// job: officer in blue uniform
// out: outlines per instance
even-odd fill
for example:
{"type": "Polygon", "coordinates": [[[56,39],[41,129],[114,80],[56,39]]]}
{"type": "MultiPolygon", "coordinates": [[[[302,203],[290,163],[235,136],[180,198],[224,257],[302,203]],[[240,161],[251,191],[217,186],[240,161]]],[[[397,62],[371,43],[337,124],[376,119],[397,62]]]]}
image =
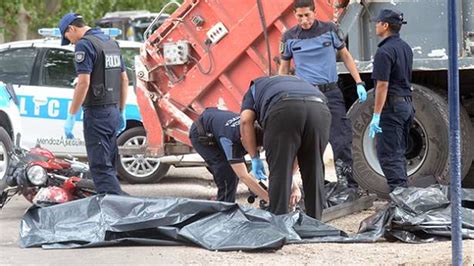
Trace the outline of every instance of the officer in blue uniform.
{"type": "MultiPolygon", "coordinates": [[[[260,198],[268,202],[268,192],[261,187],[254,178],[261,180],[266,178],[263,171],[256,173],[252,173],[255,177],[250,176],[247,170],[244,157],[247,152],[242,145],[240,135],[240,118],[239,114],[215,108],[207,108],[198,118],[193,124],[190,129],[189,136],[194,148],[203,158],[207,164],[217,186],[218,190],[217,201],[235,202],[236,191],[239,179],[245,184],[260,198]]],[[[296,190],[292,195],[295,201],[299,201],[301,194],[297,185],[296,190]]],[[[261,140],[261,136],[257,139],[261,140]]],[[[261,132],[261,130],[256,131],[261,132]]]]}
{"type": "Polygon", "coordinates": [[[255,130],[253,126],[256,120],[264,129],[263,143],[269,168],[269,195],[270,199],[269,210],[276,214],[287,213],[291,189],[293,166],[296,159],[300,168],[305,198],[305,206],[307,214],[317,219],[321,219],[323,207],[325,202],[324,185],[324,169],[323,154],[328,142],[331,116],[326,97],[316,87],[297,77],[291,76],[260,77],[252,81],[249,89],[243,97],[241,109],[241,129],[242,143],[252,159],[252,171],[261,171],[263,167],[257,151],[255,130]]]}
{"type": "Polygon", "coordinates": [[[412,104],[411,79],[413,59],[412,48],[400,38],[399,34],[402,24],[406,24],[402,13],[384,8],[376,19],[376,34],[383,39],[379,44],[377,51],[374,57],[372,77],[375,81],[375,100],[373,117],[369,127],[369,133],[372,138],[379,132],[376,142],[377,155],[382,169],[391,191],[397,187],[407,187],[407,178],[406,159],[405,155],[409,133],[414,117],[414,108],[412,104]]]}
{"type": "Polygon", "coordinates": [[[96,189],[98,193],[122,194],[116,171],[116,163],[118,152],[116,140],[117,134],[125,128],[125,122],[124,111],[128,88],[128,80],[118,44],[108,36],[104,35],[99,29],[92,29],[86,25],[82,17],[75,13],[68,13],[62,17],[59,23],[59,27],[62,37],[62,45],[75,44],[75,64],[78,81],[74,90],[74,94],[64,127],[66,138],[74,138],[72,131],[79,110],[82,104],[83,113],[84,136],[90,169],[96,189]]]}
{"type": "Polygon", "coordinates": [[[344,185],[348,183],[349,187],[357,188],[358,185],[353,178],[352,171],[352,129],[350,121],[346,116],[346,109],[343,95],[337,84],[338,78],[336,60],[336,50],[355,81],[358,95],[361,102],[366,100],[365,84],[361,79],[353,59],[346,47],[340,32],[334,23],[315,20],[315,6],[313,0],[296,0],[293,7],[295,16],[299,24],[291,28],[283,34],[280,49],[281,56],[279,74],[286,75],[290,73],[290,62],[293,58],[295,69],[295,75],[318,87],[327,97],[332,116],[331,132],[329,141],[332,147],[338,182],[344,185]]]}

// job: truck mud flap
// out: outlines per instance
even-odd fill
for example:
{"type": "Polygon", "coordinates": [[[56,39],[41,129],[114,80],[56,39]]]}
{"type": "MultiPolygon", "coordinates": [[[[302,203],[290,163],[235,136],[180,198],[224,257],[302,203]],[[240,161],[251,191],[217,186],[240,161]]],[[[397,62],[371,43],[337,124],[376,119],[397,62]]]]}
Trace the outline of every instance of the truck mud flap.
{"type": "MultiPolygon", "coordinates": [[[[397,239],[405,242],[418,243],[450,238],[450,202],[439,186],[429,188],[400,188],[391,193],[392,203],[363,221],[358,234],[349,236],[344,232],[310,217],[301,212],[294,212],[283,215],[274,215],[263,210],[246,207],[233,203],[175,198],[147,198],[111,195],[102,195],[43,208],[34,207],[29,209],[22,219],[20,229],[20,247],[67,248],[90,247],[118,245],[190,245],[197,246],[210,250],[244,250],[277,249],[286,244],[329,242],[374,242],[383,237],[397,239]]],[[[474,210],[463,207],[463,237],[474,239],[474,210]]],[[[467,193],[474,193],[473,189],[467,193]]]]}

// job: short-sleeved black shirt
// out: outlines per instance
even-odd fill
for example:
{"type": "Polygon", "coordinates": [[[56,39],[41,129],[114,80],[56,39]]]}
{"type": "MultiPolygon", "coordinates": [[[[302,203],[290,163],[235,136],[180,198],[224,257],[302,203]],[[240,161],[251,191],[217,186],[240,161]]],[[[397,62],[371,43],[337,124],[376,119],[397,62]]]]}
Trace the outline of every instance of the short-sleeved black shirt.
{"type": "Polygon", "coordinates": [[[411,81],[413,58],[413,53],[411,47],[399,37],[399,34],[395,34],[386,38],[378,44],[379,47],[374,57],[372,79],[383,81],[388,81],[389,83],[388,95],[399,96],[411,96],[411,81]]]}
{"type": "Polygon", "coordinates": [[[232,163],[244,162],[244,155],[247,153],[241,144],[240,133],[240,114],[214,108],[207,108],[201,115],[204,130],[213,134],[216,140],[218,141],[221,148],[224,152],[229,162],[232,163]]]}
{"type": "Polygon", "coordinates": [[[319,89],[300,78],[293,76],[273,76],[271,77],[263,77],[253,80],[249,89],[244,96],[241,107],[241,111],[248,109],[252,110],[256,113],[257,119],[261,126],[265,126],[265,121],[272,106],[280,100],[282,96],[286,95],[305,96],[315,96],[319,97],[325,101],[327,100],[323,93],[319,89]]]}

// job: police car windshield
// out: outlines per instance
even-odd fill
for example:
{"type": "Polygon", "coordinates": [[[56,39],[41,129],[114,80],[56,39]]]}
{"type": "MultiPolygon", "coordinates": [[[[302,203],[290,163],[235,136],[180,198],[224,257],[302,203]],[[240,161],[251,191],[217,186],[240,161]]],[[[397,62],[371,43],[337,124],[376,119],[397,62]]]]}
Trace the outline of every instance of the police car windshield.
{"type": "Polygon", "coordinates": [[[126,69],[129,80],[129,86],[132,86],[134,83],[135,77],[134,64],[134,60],[135,56],[139,54],[139,49],[135,48],[121,48],[122,55],[126,69]]]}

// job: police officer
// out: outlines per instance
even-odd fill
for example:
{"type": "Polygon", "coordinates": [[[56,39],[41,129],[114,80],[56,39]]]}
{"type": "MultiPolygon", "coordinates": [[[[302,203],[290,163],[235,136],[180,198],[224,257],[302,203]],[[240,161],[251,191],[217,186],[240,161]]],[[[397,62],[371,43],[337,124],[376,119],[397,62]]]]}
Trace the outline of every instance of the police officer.
{"type": "Polygon", "coordinates": [[[406,24],[402,13],[384,8],[376,19],[376,34],[383,39],[379,44],[377,51],[374,57],[372,77],[375,81],[375,100],[373,117],[369,126],[369,134],[373,139],[378,132],[376,143],[377,156],[391,191],[397,187],[407,187],[407,172],[405,155],[409,130],[412,124],[414,116],[414,109],[412,104],[411,81],[413,54],[410,46],[400,38],[399,34],[402,24],[406,24]]]}
{"type": "Polygon", "coordinates": [[[298,24],[288,30],[283,34],[280,49],[281,56],[279,74],[285,75],[290,73],[290,61],[294,59],[295,69],[295,75],[318,87],[327,97],[332,116],[331,128],[329,141],[332,147],[338,182],[345,185],[348,181],[348,187],[358,188],[358,185],[353,178],[352,171],[352,129],[350,121],[346,116],[346,109],[343,95],[337,84],[338,78],[336,60],[336,50],[355,81],[358,95],[361,102],[365,101],[367,96],[364,83],[361,79],[353,59],[346,47],[340,32],[334,23],[315,20],[315,6],[313,0],[295,0],[293,8],[298,24]]]}
{"type": "Polygon", "coordinates": [[[83,113],[84,136],[91,174],[98,193],[121,194],[122,192],[116,173],[116,162],[118,151],[116,140],[117,134],[125,128],[125,122],[124,111],[128,88],[128,80],[118,44],[108,36],[104,35],[99,29],[92,29],[86,25],[82,17],[75,13],[68,13],[62,17],[59,23],[59,27],[62,37],[62,45],[75,44],[75,64],[78,81],[74,91],[74,94],[64,127],[66,138],[74,138],[72,131],[79,110],[82,103],[83,113]]]}
{"type": "Polygon", "coordinates": [[[255,120],[264,128],[263,144],[269,168],[269,195],[270,199],[269,210],[276,214],[288,213],[293,164],[297,160],[301,174],[305,199],[305,206],[307,214],[320,220],[325,200],[324,187],[324,169],[323,154],[328,143],[331,114],[327,104],[327,99],[316,87],[297,77],[290,76],[259,77],[252,81],[249,89],[243,97],[241,112],[241,128],[242,142],[252,159],[252,171],[261,171],[263,167],[257,151],[255,130],[253,126],[255,120]]]}
{"type": "MultiPolygon", "coordinates": [[[[194,148],[205,160],[217,186],[218,190],[217,201],[235,202],[236,191],[239,179],[245,184],[260,198],[268,202],[268,192],[264,189],[256,182],[255,177],[260,180],[267,179],[263,171],[253,174],[255,178],[250,176],[247,170],[244,157],[247,152],[242,145],[240,135],[240,119],[239,114],[215,108],[207,108],[191,126],[189,136],[194,148]]],[[[292,195],[295,202],[299,201],[301,194],[297,185],[295,191],[292,195]]]]}

